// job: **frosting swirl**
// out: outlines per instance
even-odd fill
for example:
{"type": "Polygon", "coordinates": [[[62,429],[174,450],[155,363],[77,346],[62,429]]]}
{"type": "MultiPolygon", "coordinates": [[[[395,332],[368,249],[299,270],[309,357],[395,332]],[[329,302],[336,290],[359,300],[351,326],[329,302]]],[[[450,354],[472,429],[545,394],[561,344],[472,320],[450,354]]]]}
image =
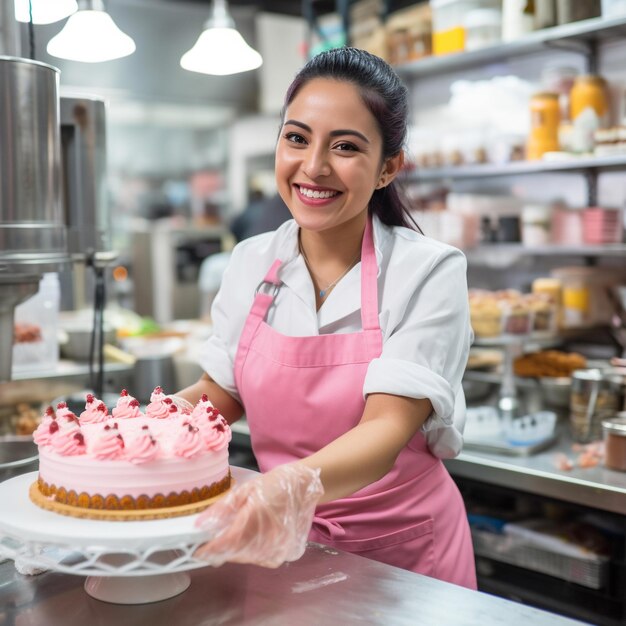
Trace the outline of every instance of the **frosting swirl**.
{"type": "Polygon", "coordinates": [[[121,458],[124,452],[124,441],[119,433],[116,425],[113,426],[105,425],[100,435],[94,441],[90,452],[95,458],[103,460],[109,460],[121,458]]]}
{"type": "Polygon", "coordinates": [[[83,435],[78,427],[74,428],[69,428],[59,431],[58,435],[51,440],[53,449],[59,454],[63,456],[72,456],[85,454],[86,450],[86,447],[83,435]]]}
{"type": "Polygon", "coordinates": [[[47,419],[45,417],[33,433],[33,441],[39,446],[46,446],[50,445],[54,434],[58,432],[59,426],[55,418],[47,419]]]}
{"type": "Polygon", "coordinates": [[[146,416],[151,418],[158,419],[164,419],[170,416],[170,407],[175,406],[170,399],[164,396],[162,399],[158,399],[154,401],[150,402],[146,408],[146,416]]]}
{"type": "Polygon", "coordinates": [[[204,450],[203,442],[198,428],[189,422],[183,422],[178,435],[173,445],[173,452],[177,455],[189,459],[201,454],[204,450]]]}
{"type": "Polygon", "coordinates": [[[116,418],[125,419],[137,418],[143,416],[140,410],[140,404],[134,397],[129,395],[127,391],[123,390],[117,402],[116,406],[112,411],[112,416],[116,418]]]}
{"type": "Polygon", "coordinates": [[[151,435],[147,426],[144,426],[140,432],[133,438],[129,441],[126,447],[126,456],[131,463],[139,464],[148,462],[153,460],[160,454],[160,447],[157,441],[151,435]]]}
{"type": "Polygon", "coordinates": [[[228,423],[222,418],[213,422],[205,421],[200,426],[200,431],[205,448],[211,451],[217,451],[222,449],[228,445],[232,438],[232,434],[228,423]]]}
{"type": "Polygon", "coordinates": [[[98,423],[104,421],[108,418],[108,411],[106,405],[93,395],[90,392],[86,397],[85,410],[80,415],[81,422],[86,423],[98,423]]]}

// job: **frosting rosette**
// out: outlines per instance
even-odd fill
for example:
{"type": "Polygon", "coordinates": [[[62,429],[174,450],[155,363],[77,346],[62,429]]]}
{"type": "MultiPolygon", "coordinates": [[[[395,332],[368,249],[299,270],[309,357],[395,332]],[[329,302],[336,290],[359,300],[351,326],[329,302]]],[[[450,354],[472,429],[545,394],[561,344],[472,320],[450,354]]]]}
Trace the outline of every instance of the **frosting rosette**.
{"type": "Polygon", "coordinates": [[[80,419],[82,423],[99,423],[105,421],[108,417],[108,411],[106,405],[92,394],[87,394],[86,400],[85,409],[80,415],[80,419]]]}
{"type": "Polygon", "coordinates": [[[50,445],[53,435],[60,429],[53,410],[50,406],[42,421],[33,433],[33,441],[39,446],[46,446],[50,445]]]}
{"type": "Polygon", "coordinates": [[[124,389],[121,393],[116,405],[112,411],[112,415],[114,418],[127,419],[131,419],[144,416],[143,415],[140,410],[140,403],[124,389]]]}
{"type": "Polygon", "coordinates": [[[112,460],[121,458],[124,453],[124,441],[117,428],[117,425],[110,425],[106,424],[100,434],[93,442],[90,452],[95,458],[103,460],[112,460]]]}
{"type": "Polygon", "coordinates": [[[173,452],[178,456],[190,459],[200,454],[204,451],[203,441],[198,428],[190,422],[183,422],[173,445],[173,452]]]}
{"type": "Polygon", "coordinates": [[[144,426],[135,436],[127,441],[125,448],[126,458],[134,464],[139,464],[151,461],[158,457],[160,452],[160,447],[157,441],[150,433],[148,426],[144,426]]]}
{"type": "MultiPolygon", "coordinates": [[[[171,408],[175,406],[170,398],[164,396],[160,399],[156,399],[155,401],[151,401],[146,408],[146,416],[155,419],[165,419],[170,417],[171,408]]],[[[173,409],[177,411],[177,408],[173,409]]]]}
{"type": "Polygon", "coordinates": [[[63,417],[68,414],[73,414],[69,408],[66,402],[59,402],[57,405],[55,415],[56,413],[56,418],[59,419],[63,417]]]}
{"type": "Polygon", "coordinates": [[[205,421],[198,427],[206,450],[216,451],[220,450],[227,446],[232,438],[232,433],[228,424],[223,417],[213,422],[205,421]]]}
{"type": "Polygon", "coordinates": [[[59,431],[56,437],[51,440],[53,449],[59,454],[63,456],[72,456],[84,454],[86,453],[86,447],[83,435],[78,427],[74,428],[68,428],[59,431]]]}
{"type": "Polygon", "coordinates": [[[163,391],[162,387],[160,386],[156,386],[158,387],[155,387],[152,393],[150,398],[150,402],[158,402],[164,400],[166,396],[163,391]]]}

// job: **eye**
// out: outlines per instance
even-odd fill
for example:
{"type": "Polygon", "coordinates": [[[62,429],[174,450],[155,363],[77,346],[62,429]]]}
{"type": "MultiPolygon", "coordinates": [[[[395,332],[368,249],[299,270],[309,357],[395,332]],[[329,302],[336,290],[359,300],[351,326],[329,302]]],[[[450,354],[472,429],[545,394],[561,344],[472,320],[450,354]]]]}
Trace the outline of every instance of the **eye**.
{"type": "Polygon", "coordinates": [[[301,135],[297,133],[293,132],[287,132],[283,137],[289,142],[302,145],[306,144],[306,142],[305,138],[301,135]]]}
{"type": "Polygon", "coordinates": [[[358,147],[351,143],[347,142],[340,142],[334,146],[334,149],[336,149],[340,151],[355,151],[355,152],[359,150],[358,147]]]}

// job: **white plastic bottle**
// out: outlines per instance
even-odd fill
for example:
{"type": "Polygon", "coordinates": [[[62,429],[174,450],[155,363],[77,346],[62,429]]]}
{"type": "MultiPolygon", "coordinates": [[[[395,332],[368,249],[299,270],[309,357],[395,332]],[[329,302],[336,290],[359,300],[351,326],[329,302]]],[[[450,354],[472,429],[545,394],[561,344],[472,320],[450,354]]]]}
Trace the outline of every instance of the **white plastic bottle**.
{"type": "Polygon", "coordinates": [[[60,304],[60,287],[57,273],[45,273],[41,279],[38,292],[15,308],[14,323],[16,332],[16,336],[13,348],[13,371],[23,373],[32,371],[36,372],[56,369],[59,360],[58,323],[60,304]]]}

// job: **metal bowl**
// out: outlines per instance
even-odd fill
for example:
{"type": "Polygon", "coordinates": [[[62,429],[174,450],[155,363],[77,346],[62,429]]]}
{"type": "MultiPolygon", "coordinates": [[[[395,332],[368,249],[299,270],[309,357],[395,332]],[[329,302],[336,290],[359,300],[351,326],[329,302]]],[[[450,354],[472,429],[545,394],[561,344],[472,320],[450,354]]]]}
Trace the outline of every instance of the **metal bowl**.
{"type": "Polygon", "coordinates": [[[543,400],[546,405],[554,407],[566,408],[569,407],[572,382],[571,377],[542,377],[538,379],[542,392],[543,400]]]}
{"type": "Polygon", "coordinates": [[[0,481],[3,481],[14,476],[36,470],[38,466],[38,452],[36,444],[33,441],[31,436],[8,435],[0,437],[0,481]]]}

